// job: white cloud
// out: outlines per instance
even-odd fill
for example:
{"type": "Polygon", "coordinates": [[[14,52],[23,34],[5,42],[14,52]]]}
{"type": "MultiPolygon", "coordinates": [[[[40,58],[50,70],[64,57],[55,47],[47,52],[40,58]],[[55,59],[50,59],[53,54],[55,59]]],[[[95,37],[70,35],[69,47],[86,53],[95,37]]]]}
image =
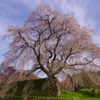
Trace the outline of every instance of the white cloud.
{"type": "Polygon", "coordinates": [[[0,13],[0,62],[2,62],[4,58],[3,54],[9,49],[7,47],[8,41],[3,41],[3,36],[7,31],[8,26],[11,25],[15,25],[15,23],[5,14],[7,13],[1,12],[0,13]]]}
{"type": "Polygon", "coordinates": [[[94,28],[95,24],[95,21],[91,19],[88,18],[90,17],[88,17],[90,12],[91,12],[90,8],[91,10],[91,3],[90,5],[91,1],[92,0],[86,0],[88,1],[82,0],[69,0],[71,1],[67,0],[62,0],[61,4],[60,1],[58,3],[57,0],[55,0],[56,2],[56,4],[57,2],[59,6],[59,10],[60,8],[64,14],[67,13],[68,13],[75,17],[79,23],[80,25],[85,26],[89,26],[93,28],[94,28]]]}
{"type": "Polygon", "coordinates": [[[3,35],[6,31],[8,26],[11,25],[15,25],[16,23],[15,24],[13,19],[12,21],[11,19],[8,15],[14,14],[15,13],[20,14],[17,12],[20,12],[14,9],[11,9],[13,8],[9,6],[11,5],[5,5],[1,3],[0,6],[2,9],[1,11],[0,9],[0,36],[3,35]]]}
{"type": "Polygon", "coordinates": [[[0,23],[1,21],[0,26],[0,36],[4,35],[7,29],[8,25],[8,23],[10,23],[12,22],[8,19],[4,18],[0,18],[0,23]]]}
{"type": "Polygon", "coordinates": [[[4,17],[3,17],[1,18],[0,19],[0,62],[2,62],[4,58],[2,55],[6,52],[7,48],[7,47],[6,44],[7,46],[7,41],[3,41],[2,38],[3,36],[6,32],[8,25],[8,24],[12,23],[8,18],[4,17]]]}
{"type": "MultiPolygon", "coordinates": [[[[32,11],[36,6],[37,5],[41,3],[41,1],[41,0],[27,0],[29,1],[25,0],[20,0],[20,2],[21,2],[28,8],[30,8],[28,9],[32,11]]],[[[44,2],[44,0],[42,0],[42,2],[44,2]]]]}
{"type": "MultiPolygon", "coordinates": [[[[14,0],[15,1],[11,0],[10,2],[12,1],[13,3],[22,4],[26,6],[26,9],[29,9],[29,12],[33,12],[31,11],[35,10],[36,6],[39,4],[46,4],[50,6],[54,9],[61,12],[61,13],[66,14],[64,13],[69,13],[75,17],[82,26],[89,26],[93,28],[95,27],[95,21],[91,19],[90,18],[89,16],[90,12],[94,13],[95,15],[95,12],[93,8],[92,7],[94,5],[91,5],[92,0],[85,0],[87,1],[83,0],[16,0],[18,1],[14,0]],[[92,10],[90,9],[92,8],[92,10]]],[[[10,6],[6,4],[6,6],[2,3],[1,2],[0,6],[5,7],[3,8],[9,9],[9,13],[18,13],[18,14],[21,12],[16,9],[12,9],[12,7],[10,7],[10,6]]],[[[4,13],[3,14],[4,16],[4,13]]]]}
{"type": "MultiPolygon", "coordinates": [[[[69,13],[77,19],[80,25],[81,24],[83,26],[89,26],[93,28],[95,27],[95,21],[91,19],[90,18],[89,16],[90,12],[94,13],[95,15],[95,10],[94,12],[93,7],[91,11],[91,6],[92,8],[91,4],[92,0],[10,0],[13,1],[15,3],[16,3],[20,4],[18,3],[25,5],[26,9],[29,9],[29,12],[31,12],[36,9],[37,4],[46,4],[50,6],[52,6],[50,7],[58,11],[59,11],[64,14],[69,13]]],[[[6,32],[8,25],[14,25],[16,24],[13,19],[12,21],[11,18],[7,16],[6,12],[2,12],[4,11],[2,9],[0,12],[0,37],[2,37],[5,32],[6,34],[6,32]]],[[[2,3],[0,3],[0,7],[6,8],[7,11],[9,11],[9,13],[13,15],[15,13],[20,14],[22,11],[21,12],[16,9],[14,9],[8,5],[7,4],[5,5],[2,3]]],[[[0,57],[1,55],[5,50],[6,48],[6,43],[7,45],[6,41],[5,43],[0,40],[1,41],[0,44],[0,48],[2,48],[2,51],[0,51],[0,57]]]]}
{"type": "Polygon", "coordinates": [[[90,12],[94,10],[91,10],[91,4],[92,0],[85,0],[87,1],[83,0],[52,0],[54,1],[48,0],[27,0],[29,1],[25,0],[21,0],[21,3],[22,1],[25,6],[26,4],[26,8],[27,7],[32,11],[36,6],[36,5],[40,3],[41,4],[46,4],[51,6],[52,8],[57,10],[65,14],[65,13],[69,13],[75,17],[78,21],[80,25],[85,26],[89,26],[93,28],[95,27],[95,21],[91,19],[88,18],[90,12]]]}

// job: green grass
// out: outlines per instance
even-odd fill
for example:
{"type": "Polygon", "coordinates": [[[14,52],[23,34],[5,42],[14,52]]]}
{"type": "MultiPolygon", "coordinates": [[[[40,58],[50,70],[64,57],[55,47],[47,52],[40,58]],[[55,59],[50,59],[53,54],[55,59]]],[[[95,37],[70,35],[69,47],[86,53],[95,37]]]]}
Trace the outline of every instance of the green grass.
{"type": "MultiPolygon", "coordinates": [[[[62,94],[58,97],[41,97],[35,96],[27,97],[29,98],[24,100],[99,100],[100,100],[100,89],[96,90],[97,95],[95,95],[95,96],[91,94],[91,90],[89,89],[83,89],[77,92],[72,92],[62,91],[62,94]]],[[[23,96],[21,99],[21,97],[17,96],[15,97],[10,98],[12,99],[4,99],[7,100],[23,100],[22,98],[24,97],[25,99],[26,97],[27,96],[23,96]]]]}
{"type": "Polygon", "coordinates": [[[77,92],[72,92],[62,91],[62,94],[58,97],[31,97],[35,99],[33,100],[100,100],[100,91],[98,88],[97,93],[98,95],[94,97],[95,96],[91,94],[91,90],[89,89],[83,89],[77,92]],[[98,93],[98,91],[99,91],[99,92],[98,93]]]}
{"type": "Polygon", "coordinates": [[[61,100],[75,100],[73,99],[78,100],[100,100],[100,98],[96,97],[98,98],[94,97],[89,97],[86,93],[86,96],[84,93],[74,92],[66,92],[68,93],[63,93],[58,97],[61,98],[63,99],[61,100]]]}

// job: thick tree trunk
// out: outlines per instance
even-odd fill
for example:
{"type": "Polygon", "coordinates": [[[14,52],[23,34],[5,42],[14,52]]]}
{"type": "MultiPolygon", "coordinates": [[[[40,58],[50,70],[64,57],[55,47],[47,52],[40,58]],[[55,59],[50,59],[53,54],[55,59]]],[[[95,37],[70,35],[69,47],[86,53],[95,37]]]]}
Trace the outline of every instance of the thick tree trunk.
{"type": "Polygon", "coordinates": [[[46,96],[59,96],[61,92],[60,91],[60,87],[58,79],[54,77],[50,76],[49,76],[47,80],[43,86],[41,92],[42,90],[43,95],[46,96]]]}

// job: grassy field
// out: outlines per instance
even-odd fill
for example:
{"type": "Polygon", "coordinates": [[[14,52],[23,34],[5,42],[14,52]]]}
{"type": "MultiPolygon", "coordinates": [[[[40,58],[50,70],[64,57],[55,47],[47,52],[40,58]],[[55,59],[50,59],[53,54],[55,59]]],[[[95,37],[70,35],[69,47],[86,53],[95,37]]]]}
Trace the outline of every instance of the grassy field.
{"type": "Polygon", "coordinates": [[[72,92],[62,91],[62,94],[58,97],[38,97],[34,96],[26,98],[28,97],[24,96],[22,97],[21,99],[19,96],[14,97],[6,99],[5,100],[100,100],[100,89],[96,90],[96,92],[95,93],[91,93],[93,92],[89,89],[83,89],[77,92],[72,92]],[[22,99],[23,97],[24,97],[24,99],[22,99]]]}

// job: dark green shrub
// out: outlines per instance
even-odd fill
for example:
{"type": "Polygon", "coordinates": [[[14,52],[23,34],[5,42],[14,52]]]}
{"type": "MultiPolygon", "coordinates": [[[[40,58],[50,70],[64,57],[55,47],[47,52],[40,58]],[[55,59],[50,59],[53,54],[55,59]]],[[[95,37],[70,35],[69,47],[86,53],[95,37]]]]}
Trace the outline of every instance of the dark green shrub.
{"type": "Polygon", "coordinates": [[[7,88],[6,92],[5,93],[6,95],[4,96],[5,100],[7,99],[8,100],[13,100],[15,99],[10,99],[12,98],[16,98],[15,100],[18,100],[16,99],[19,98],[23,100],[27,100],[28,97],[37,96],[58,96],[60,94],[60,90],[59,86],[58,81],[56,78],[50,79],[51,80],[45,78],[45,79],[28,80],[24,81],[20,81],[12,83],[5,87],[6,88],[7,88]]]}

